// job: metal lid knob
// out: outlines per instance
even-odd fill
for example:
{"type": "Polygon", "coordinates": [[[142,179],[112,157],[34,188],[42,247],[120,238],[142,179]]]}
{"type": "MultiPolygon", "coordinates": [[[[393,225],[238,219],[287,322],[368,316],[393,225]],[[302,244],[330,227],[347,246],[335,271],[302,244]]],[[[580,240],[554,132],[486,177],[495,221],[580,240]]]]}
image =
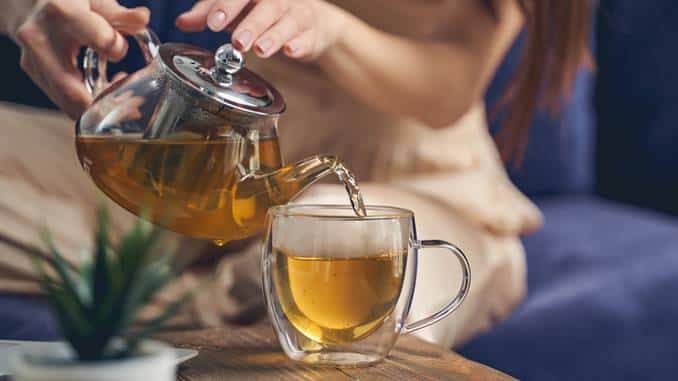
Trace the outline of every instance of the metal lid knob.
{"type": "Polygon", "coordinates": [[[240,51],[235,49],[232,44],[226,44],[219,47],[214,55],[214,67],[212,70],[212,77],[219,82],[231,82],[228,80],[224,81],[224,76],[229,76],[238,72],[245,66],[245,58],[240,51]]]}

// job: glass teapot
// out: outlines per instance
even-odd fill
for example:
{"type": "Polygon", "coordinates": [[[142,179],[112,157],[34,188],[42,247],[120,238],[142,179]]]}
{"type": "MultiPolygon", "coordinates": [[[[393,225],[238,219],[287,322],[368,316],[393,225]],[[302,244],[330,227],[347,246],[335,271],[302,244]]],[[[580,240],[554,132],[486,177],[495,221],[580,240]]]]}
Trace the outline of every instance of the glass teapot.
{"type": "Polygon", "coordinates": [[[146,30],[134,36],[144,55],[148,66],[110,85],[106,78],[106,64],[92,49],[86,52],[83,66],[86,86],[96,99],[78,122],[76,128],[76,147],[81,164],[97,185],[107,196],[134,214],[144,213],[151,221],[174,231],[196,238],[213,240],[219,244],[255,235],[263,228],[266,212],[270,206],[285,204],[318,179],[341,170],[341,165],[334,156],[315,156],[288,166],[283,166],[277,134],[277,123],[286,106],[281,94],[265,80],[245,68],[243,55],[229,44],[222,46],[215,54],[199,47],[174,43],[160,44],[152,30],[146,30]]]}

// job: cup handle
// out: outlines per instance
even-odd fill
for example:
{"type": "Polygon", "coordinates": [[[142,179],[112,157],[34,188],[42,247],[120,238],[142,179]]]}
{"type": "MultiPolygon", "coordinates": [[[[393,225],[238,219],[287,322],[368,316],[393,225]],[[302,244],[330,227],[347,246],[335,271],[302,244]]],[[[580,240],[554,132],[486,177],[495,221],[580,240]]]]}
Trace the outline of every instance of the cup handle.
{"type": "Polygon", "coordinates": [[[433,314],[427,317],[412,323],[405,324],[402,333],[406,334],[414,332],[429,326],[443,319],[449,315],[459,307],[468,294],[471,280],[471,273],[470,264],[466,256],[462,250],[456,246],[448,242],[439,240],[424,240],[417,241],[412,245],[415,250],[434,248],[443,248],[452,252],[458,258],[462,272],[461,284],[458,292],[454,298],[445,306],[440,310],[433,314]]]}
{"type": "MultiPolygon", "coordinates": [[[[97,52],[88,47],[84,56],[83,64],[84,80],[87,90],[94,98],[103,90],[108,87],[109,83],[107,76],[107,61],[100,58],[97,52]]],[[[142,31],[132,35],[140,47],[147,64],[151,62],[158,53],[160,42],[156,34],[151,29],[145,29],[142,31]]]]}

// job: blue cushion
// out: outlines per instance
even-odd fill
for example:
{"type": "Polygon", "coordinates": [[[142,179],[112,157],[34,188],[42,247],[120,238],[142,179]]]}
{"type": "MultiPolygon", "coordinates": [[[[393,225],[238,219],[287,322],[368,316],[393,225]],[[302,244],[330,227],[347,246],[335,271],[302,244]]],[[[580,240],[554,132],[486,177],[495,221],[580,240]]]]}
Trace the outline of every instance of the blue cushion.
{"type": "Polygon", "coordinates": [[[60,336],[56,325],[53,319],[47,304],[44,299],[17,295],[0,294],[0,339],[9,340],[35,340],[39,341],[48,340],[55,340],[60,336]]]}
{"type": "Polygon", "coordinates": [[[678,9],[675,0],[602,0],[598,26],[598,51],[599,77],[596,88],[596,106],[598,113],[599,138],[598,155],[599,191],[607,197],[678,214],[678,157],[675,146],[678,141],[678,50],[675,45],[678,38],[678,9]]]}
{"type": "Polygon", "coordinates": [[[529,290],[527,299],[511,317],[488,333],[477,338],[462,349],[464,355],[507,372],[524,380],[653,380],[674,379],[678,372],[675,352],[678,341],[678,304],[674,301],[678,292],[678,220],[598,199],[572,196],[538,201],[546,217],[545,228],[525,241],[529,273],[528,280],[529,290]]]}

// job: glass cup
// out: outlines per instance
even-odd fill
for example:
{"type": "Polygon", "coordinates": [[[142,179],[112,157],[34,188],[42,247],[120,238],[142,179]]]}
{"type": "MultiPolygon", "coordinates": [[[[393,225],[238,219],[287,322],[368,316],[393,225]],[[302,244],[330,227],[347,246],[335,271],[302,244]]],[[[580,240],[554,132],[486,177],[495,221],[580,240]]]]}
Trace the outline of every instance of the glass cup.
{"type": "Polygon", "coordinates": [[[293,360],[315,365],[338,366],[367,366],[383,360],[393,347],[400,334],[408,334],[440,321],[458,308],[468,293],[471,275],[469,262],[464,253],[450,242],[433,240],[421,241],[417,239],[413,212],[405,209],[382,206],[367,206],[367,217],[357,217],[349,206],[320,205],[273,206],[267,213],[267,230],[262,251],[263,287],[269,314],[283,350],[293,360]],[[441,310],[419,321],[407,323],[415,287],[419,251],[426,248],[445,248],[458,258],[462,273],[459,291],[441,310]]]}

